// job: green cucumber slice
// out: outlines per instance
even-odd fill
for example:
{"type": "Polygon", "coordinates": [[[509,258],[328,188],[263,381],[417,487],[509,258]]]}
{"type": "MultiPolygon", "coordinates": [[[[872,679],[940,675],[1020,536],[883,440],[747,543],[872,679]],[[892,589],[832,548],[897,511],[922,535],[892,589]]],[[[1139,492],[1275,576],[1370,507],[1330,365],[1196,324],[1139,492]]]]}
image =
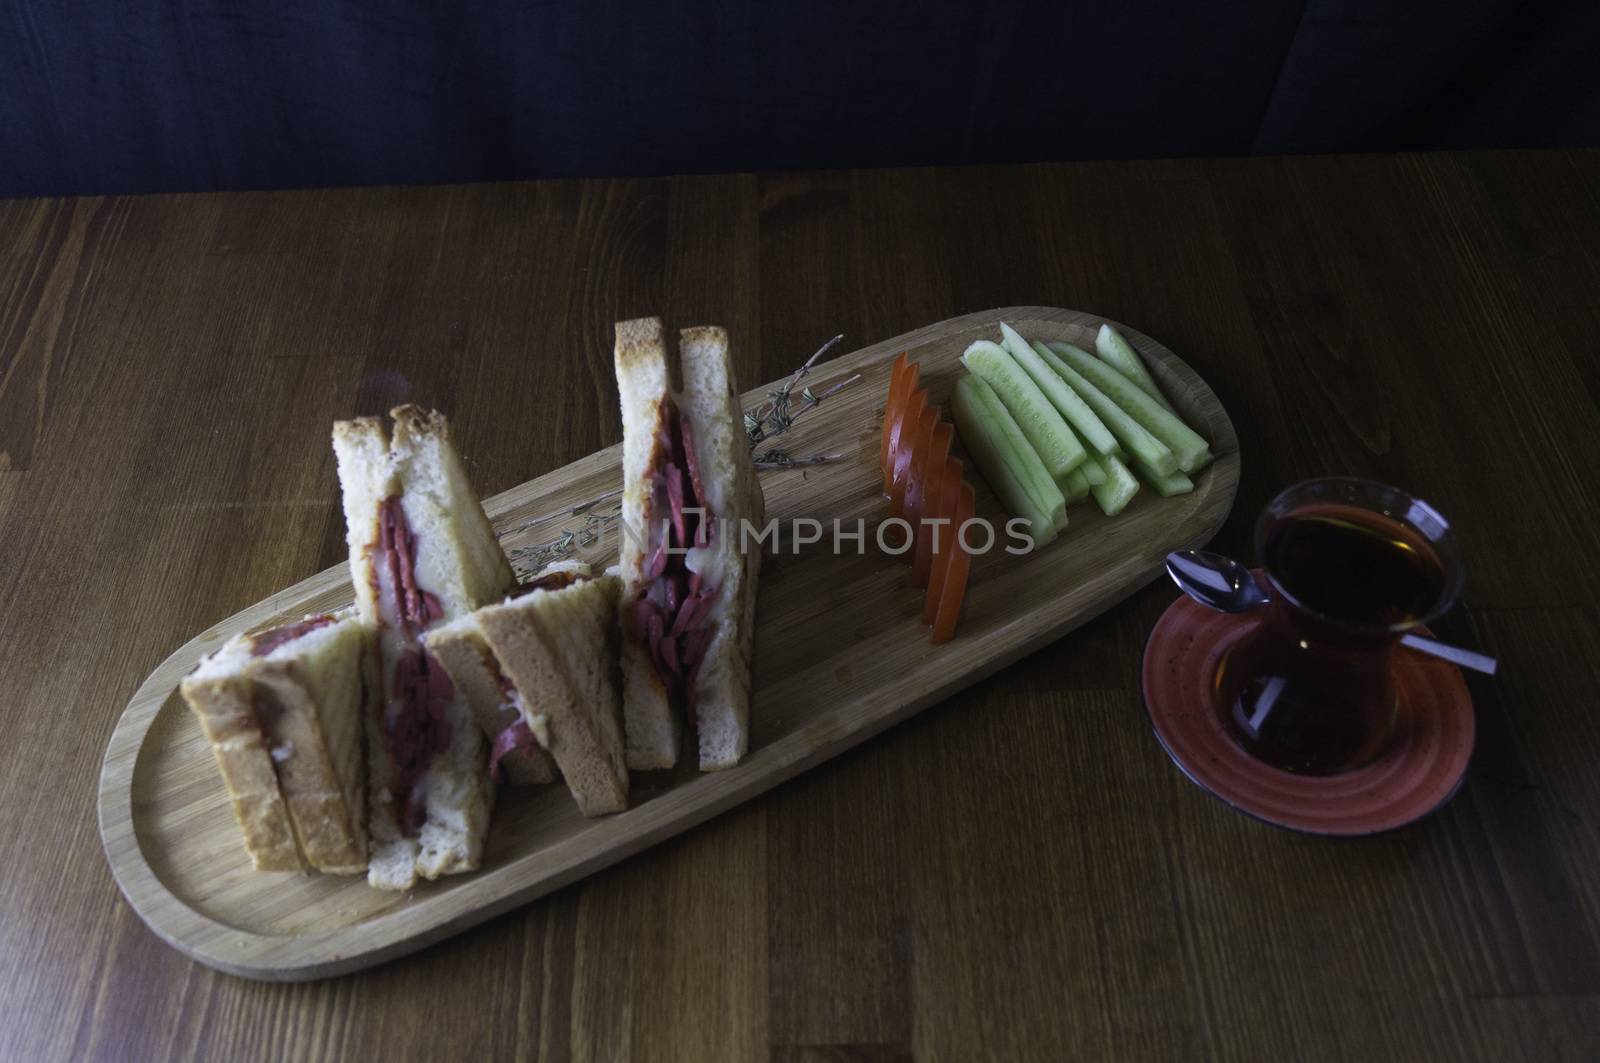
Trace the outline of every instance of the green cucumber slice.
{"type": "Polygon", "coordinates": [[[1092,454],[1087,455],[1085,460],[1078,470],[1083,474],[1086,482],[1090,486],[1097,486],[1106,483],[1107,475],[1103,463],[1099,456],[1092,454]]]}
{"type": "MultiPolygon", "coordinates": [[[[1070,344],[1056,343],[1049,345],[1061,358],[1171,451],[1177,462],[1177,467],[1187,473],[1195,472],[1213,459],[1206,441],[1109,364],[1070,344]]],[[[1165,476],[1171,471],[1146,456],[1132,451],[1130,446],[1130,453],[1141,458],[1165,476]]]]}
{"type": "Polygon", "coordinates": [[[1035,507],[1057,530],[1067,525],[1064,497],[1016,422],[995,391],[981,378],[972,377],[971,392],[996,432],[1001,448],[999,454],[1008,460],[1035,507]]]}
{"type": "Polygon", "coordinates": [[[1119,453],[1120,449],[1115,439],[1096,415],[1049,367],[1031,345],[1008,324],[1001,322],[1002,346],[1038,387],[1062,418],[1074,431],[1083,447],[1090,453],[1119,453]]]}
{"type": "Polygon", "coordinates": [[[1065,501],[1009,413],[980,378],[967,375],[957,383],[951,402],[956,429],[982,475],[1010,514],[1027,519],[1036,544],[1042,546],[1055,539],[1057,528],[1065,523],[1065,501]]]}
{"type": "Polygon", "coordinates": [[[993,341],[979,340],[970,345],[961,358],[968,369],[991,386],[1039,457],[1051,477],[1061,476],[1082,462],[1085,450],[1050,401],[1011,355],[993,341]]]}
{"type": "Polygon", "coordinates": [[[1051,355],[1046,361],[1091,408],[1101,419],[1126,450],[1128,455],[1142,460],[1152,467],[1168,474],[1178,470],[1177,459],[1170,449],[1055,353],[1057,345],[1051,344],[1045,348],[1051,355]]]}
{"type": "Polygon", "coordinates": [[[1114,456],[1107,456],[1101,460],[1107,472],[1107,483],[1091,488],[1091,492],[1102,511],[1109,518],[1120,513],[1139,490],[1139,484],[1122,460],[1114,456]]]}
{"type": "Polygon", "coordinates": [[[1131,463],[1134,470],[1156,495],[1164,498],[1189,493],[1194,490],[1194,484],[1190,477],[1181,471],[1167,476],[1162,476],[1135,458],[1131,463]]]}
{"type": "Polygon", "coordinates": [[[1072,504],[1087,496],[1090,490],[1090,485],[1083,472],[1088,463],[1087,459],[1084,464],[1057,479],[1056,483],[1068,505],[1072,504]]]}
{"type": "Polygon", "coordinates": [[[1123,374],[1142,390],[1168,410],[1176,414],[1175,410],[1154,381],[1143,360],[1123,336],[1109,324],[1103,323],[1096,337],[1095,350],[1101,359],[1123,374]]]}

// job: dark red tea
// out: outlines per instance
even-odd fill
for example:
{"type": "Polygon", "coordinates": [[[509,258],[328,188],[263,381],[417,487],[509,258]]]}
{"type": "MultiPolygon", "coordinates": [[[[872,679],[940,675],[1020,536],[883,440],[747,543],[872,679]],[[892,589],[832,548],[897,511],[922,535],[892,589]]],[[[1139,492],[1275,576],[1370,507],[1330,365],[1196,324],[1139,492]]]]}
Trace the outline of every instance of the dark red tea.
{"type": "Polygon", "coordinates": [[[1389,673],[1389,656],[1399,631],[1429,616],[1439,604],[1447,586],[1446,568],[1432,545],[1416,530],[1377,511],[1353,505],[1315,502],[1285,512],[1264,529],[1261,545],[1271,598],[1258,631],[1225,656],[1217,675],[1219,710],[1237,739],[1258,759],[1291,771],[1322,775],[1358,766],[1381,754],[1393,729],[1397,709],[1389,673]]]}
{"type": "Polygon", "coordinates": [[[1417,531],[1400,522],[1370,510],[1338,504],[1317,504],[1296,509],[1276,521],[1266,532],[1263,565],[1282,590],[1308,609],[1349,626],[1385,628],[1414,623],[1436,605],[1445,587],[1445,568],[1433,548],[1417,531]]]}

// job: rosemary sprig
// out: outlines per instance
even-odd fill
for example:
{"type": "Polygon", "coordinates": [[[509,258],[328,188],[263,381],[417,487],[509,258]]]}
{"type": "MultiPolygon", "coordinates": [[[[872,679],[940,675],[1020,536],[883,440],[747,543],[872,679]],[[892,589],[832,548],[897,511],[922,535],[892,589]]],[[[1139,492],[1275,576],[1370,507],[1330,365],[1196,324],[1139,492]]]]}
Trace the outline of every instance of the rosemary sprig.
{"type": "Polygon", "coordinates": [[[585,514],[598,504],[621,495],[624,491],[620,488],[607,492],[588,501],[576,505],[526,522],[508,530],[504,535],[520,533],[556,519],[585,514]]]}
{"type": "Polygon", "coordinates": [[[757,469],[770,469],[789,468],[827,464],[844,459],[844,454],[819,454],[806,457],[796,458],[776,447],[754,457],[753,462],[757,469]]]}
{"type": "MultiPolygon", "coordinates": [[[[592,507],[622,492],[614,491],[552,516],[582,514],[585,520],[579,528],[564,530],[558,538],[535,546],[514,548],[507,555],[514,565],[528,572],[537,572],[552,562],[571,556],[577,549],[590,547],[600,540],[608,526],[621,517],[621,503],[603,512],[594,512],[592,507]]],[[[544,517],[525,524],[512,531],[520,531],[551,519],[544,517]]]]}
{"type": "Polygon", "coordinates": [[[818,397],[809,386],[801,391],[801,404],[798,409],[793,408],[791,397],[794,388],[809,372],[822,355],[843,339],[842,333],[832,338],[815,352],[780,388],[768,392],[767,401],[743,416],[751,449],[764,440],[785,432],[803,412],[814,407],[849,384],[860,378],[860,373],[833,386],[818,397]]]}

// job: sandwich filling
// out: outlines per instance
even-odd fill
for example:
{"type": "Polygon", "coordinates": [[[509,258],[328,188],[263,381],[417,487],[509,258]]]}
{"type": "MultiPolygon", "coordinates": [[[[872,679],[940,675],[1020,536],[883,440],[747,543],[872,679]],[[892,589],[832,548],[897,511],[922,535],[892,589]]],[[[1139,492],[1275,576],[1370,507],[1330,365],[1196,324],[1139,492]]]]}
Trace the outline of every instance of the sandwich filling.
{"type": "Polygon", "coordinates": [[[587,580],[593,577],[577,569],[557,569],[543,574],[528,582],[520,584],[513,592],[512,597],[520,597],[537,590],[553,591],[562,589],[587,580]]]}
{"type": "MultiPolygon", "coordinates": [[[[495,735],[491,745],[490,776],[499,782],[499,765],[504,758],[515,753],[531,754],[548,745],[547,736],[529,726],[522,698],[509,678],[503,673],[493,655],[485,653],[485,662],[494,675],[502,695],[502,708],[517,713],[515,721],[495,735]]],[[[518,598],[536,591],[552,591],[561,590],[592,578],[587,572],[572,569],[547,572],[515,588],[511,597],[518,598]]],[[[535,722],[542,725],[545,717],[534,713],[535,722]]]]}
{"type": "Polygon", "coordinates": [[[390,787],[401,832],[415,837],[426,817],[420,785],[435,757],[450,746],[451,728],[446,714],[456,692],[445,670],[423,647],[419,635],[443,617],[438,598],[419,587],[416,580],[416,540],[397,494],[384,500],[379,509],[378,534],[371,572],[378,609],[380,650],[388,681],[382,719],[385,743],[391,764],[390,787]]]}
{"type": "Polygon", "coordinates": [[[500,760],[514,752],[532,753],[543,747],[548,748],[549,738],[544,714],[531,714],[533,726],[529,725],[530,714],[525,711],[525,703],[512,682],[495,665],[496,678],[504,699],[503,707],[517,714],[516,722],[505,728],[495,738],[491,746],[490,775],[498,781],[500,760]]]}
{"type": "MultiPolygon", "coordinates": [[[[276,626],[246,637],[251,658],[264,657],[316,630],[335,623],[336,619],[332,615],[323,614],[276,626]]],[[[275,699],[265,696],[259,686],[252,684],[250,699],[250,711],[253,723],[274,764],[280,764],[292,757],[294,751],[292,742],[275,743],[274,737],[281,709],[275,699]]]]}
{"type": "Polygon", "coordinates": [[[313,631],[336,622],[332,615],[323,614],[306,618],[302,620],[274,627],[250,636],[251,650],[251,657],[262,657],[270,654],[285,644],[296,640],[313,631]]]}
{"type": "Polygon", "coordinates": [[[714,632],[712,614],[716,589],[705,585],[701,575],[688,564],[690,548],[709,548],[716,534],[716,518],[704,508],[705,495],[690,427],[670,398],[662,401],[647,478],[648,492],[643,511],[645,550],[640,577],[644,590],[627,608],[627,636],[648,649],[656,672],[671,698],[684,697],[692,711],[693,676],[714,632]]]}

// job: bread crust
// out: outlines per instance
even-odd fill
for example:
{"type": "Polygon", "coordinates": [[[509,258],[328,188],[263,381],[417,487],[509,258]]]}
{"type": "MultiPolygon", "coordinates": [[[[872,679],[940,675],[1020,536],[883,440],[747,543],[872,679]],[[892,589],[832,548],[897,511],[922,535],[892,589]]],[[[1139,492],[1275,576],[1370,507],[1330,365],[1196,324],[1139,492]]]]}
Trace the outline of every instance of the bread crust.
{"type": "MultiPolygon", "coordinates": [[[[617,322],[614,358],[623,423],[623,460],[624,486],[621,509],[619,629],[628,629],[624,605],[637,599],[645,588],[641,575],[648,532],[644,522],[650,490],[649,479],[663,403],[670,400],[671,375],[659,317],[617,322]]],[[[634,770],[668,769],[677,763],[681,741],[681,723],[647,650],[629,638],[622,638],[620,653],[627,768],[634,770]]]]}
{"type": "Polygon", "coordinates": [[[620,811],[627,807],[628,777],[619,694],[614,673],[617,633],[613,619],[621,583],[612,576],[601,576],[555,590],[537,590],[503,604],[486,607],[477,614],[478,623],[501,668],[517,687],[526,713],[542,713],[550,750],[583,815],[593,816],[620,811]]]}
{"type": "Polygon", "coordinates": [[[679,346],[683,367],[683,386],[678,410],[692,431],[709,498],[702,500],[724,526],[713,547],[724,554],[719,565],[726,605],[720,625],[697,668],[693,683],[700,770],[717,770],[737,764],[748,748],[750,684],[761,555],[759,546],[746,551],[739,523],[747,520],[759,528],[765,521],[764,497],[748,446],[727,332],[717,325],[682,329],[679,346]]]}
{"type": "Polygon", "coordinates": [[[180,684],[181,695],[194,713],[209,740],[220,769],[245,846],[257,871],[300,871],[304,866],[292,829],[288,807],[281,794],[269,749],[255,710],[253,683],[241,673],[209,678],[186,677],[180,684]]]}
{"type": "MultiPolygon", "coordinates": [[[[424,636],[428,648],[449,674],[458,691],[465,697],[481,730],[490,741],[521,719],[521,714],[507,704],[497,679],[498,666],[488,645],[474,624],[472,629],[457,624],[446,630],[436,630],[424,636]]],[[[498,763],[504,780],[513,785],[539,785],[551,783],[556,777],[555,766],[547,751],[541,749],[519,750],[508,752],[498,763]]]]}
{"type": "MultiPolygon", "coordinates": [[[[368,864],[364,807],[364,763],[358,755],[354,780],[341,778],[333,759],[331,737],[326,732],[323,712],[303,660],[292,658],[254,662],[248,670],[258,689],[256,697],[270,701],[270,712],[277,717],[270,725],[272,744],[289,749],[291,754],[277,765],[279,782],[305,861],[317,870],[329,873],[358,873],[366,870],[368,864]]],[[[353,724],[359,732],[364,696],[357,692],[353,724]]],[[[352,651],[359,658],[366,651],[365,639],[358,639],[352,651]]],[[[360,684],[360,663],[357,659],[353,679],[360,684]]],[[[358,754],[361,742],[356,735],[358,754]]]]}

